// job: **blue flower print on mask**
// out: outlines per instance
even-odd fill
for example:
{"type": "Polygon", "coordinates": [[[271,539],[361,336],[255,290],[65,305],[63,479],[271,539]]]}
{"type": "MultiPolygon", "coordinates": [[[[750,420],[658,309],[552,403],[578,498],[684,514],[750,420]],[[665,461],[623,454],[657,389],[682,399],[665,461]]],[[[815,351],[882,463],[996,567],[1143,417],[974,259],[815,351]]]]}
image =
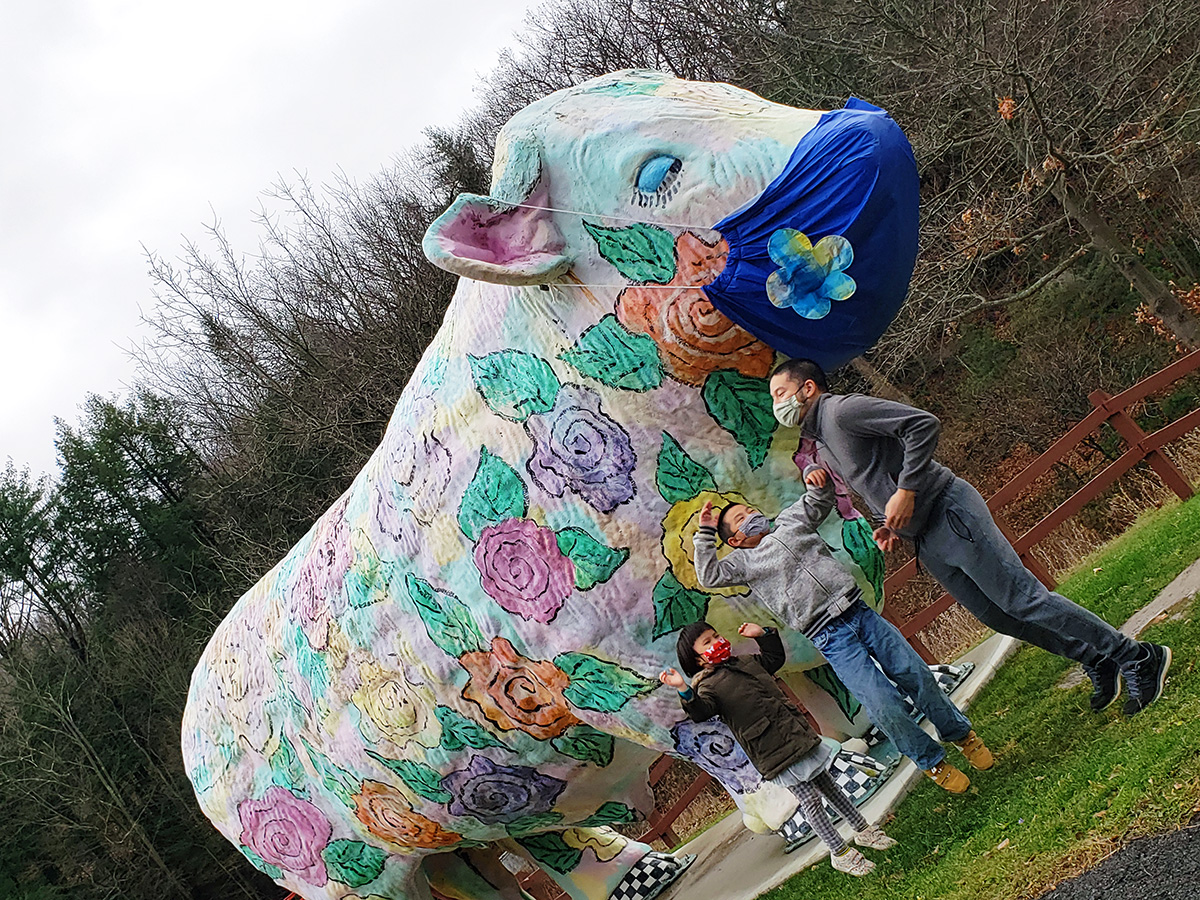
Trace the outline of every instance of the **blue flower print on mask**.
{"type": "Polygon", "coordinates": [[[768,242],[768,255],[780,268],[769,276],[766,283],[768,298],[778,308],[791,308],[800,316],[810,319],[821,319],[829,313],[832,301],[846,300],[856,291],[856,283],[844,271],[853,262],[853,250],[849,241],[839,235],[829,235],[820,239],[815,247],[804,233],[790,228],[781,228],[774,232],[768,242]]]}

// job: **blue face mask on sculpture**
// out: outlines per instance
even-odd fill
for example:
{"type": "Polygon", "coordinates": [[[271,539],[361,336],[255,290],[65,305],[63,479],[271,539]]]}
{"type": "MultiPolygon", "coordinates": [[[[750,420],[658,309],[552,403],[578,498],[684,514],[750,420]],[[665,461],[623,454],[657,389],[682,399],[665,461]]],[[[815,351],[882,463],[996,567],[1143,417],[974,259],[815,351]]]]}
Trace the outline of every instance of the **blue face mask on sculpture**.
{"type": "Polygon", "coordinates": [[[872,346],[893,319],[906,294],[916,256],[918,180],[911,147],[896,123],[881,109],[851,97],[844,109],[829,112],[799,141],[784,170],[751,205],[714,225],[730,246],[725,268],[703,291],[721,312],[785,356],[812,358],[828,370],[840,366],[872,346]]]}

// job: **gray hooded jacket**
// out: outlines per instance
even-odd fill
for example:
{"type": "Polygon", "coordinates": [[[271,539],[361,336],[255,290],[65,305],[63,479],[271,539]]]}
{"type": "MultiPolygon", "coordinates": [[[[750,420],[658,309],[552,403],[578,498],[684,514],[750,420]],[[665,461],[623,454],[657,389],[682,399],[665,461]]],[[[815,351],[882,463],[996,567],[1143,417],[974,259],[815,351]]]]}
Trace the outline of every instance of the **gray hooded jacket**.
{"type": "MultiPolygon", "coordinates": [[[[783,624],[811,638],[860,598],[861,592],[851,574],[835,560],[816,529],[833,508],[836,499],[833,479],[829,476],[823,488],[810,487],[798,501],[780,513],[771,532],[763,537],[754,548],[736,548],[722,560],[716,557],[716,528],[700,527],[694,538],[695,564],[698,582],[706,589],[746,584],[750,589],[752,600],[768,610],[783,624]]],[[[805,475],[818,467],[808,466],[805,475]]]]}

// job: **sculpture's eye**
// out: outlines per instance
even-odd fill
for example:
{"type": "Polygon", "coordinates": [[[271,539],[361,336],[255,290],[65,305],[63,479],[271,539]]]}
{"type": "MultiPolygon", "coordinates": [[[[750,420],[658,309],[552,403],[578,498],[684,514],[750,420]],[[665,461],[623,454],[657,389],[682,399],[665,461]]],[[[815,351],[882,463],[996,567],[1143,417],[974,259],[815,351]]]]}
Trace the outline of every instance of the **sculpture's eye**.
{"type": "Polygon", "coordinates": [[[646,161],[639,169],[636,182],[637,186],[634,198],[639,206],[660,205],[666,202],[674,192],[674,188],[683,164],[678,158],[668,155],[657,155],[646,161]]]}

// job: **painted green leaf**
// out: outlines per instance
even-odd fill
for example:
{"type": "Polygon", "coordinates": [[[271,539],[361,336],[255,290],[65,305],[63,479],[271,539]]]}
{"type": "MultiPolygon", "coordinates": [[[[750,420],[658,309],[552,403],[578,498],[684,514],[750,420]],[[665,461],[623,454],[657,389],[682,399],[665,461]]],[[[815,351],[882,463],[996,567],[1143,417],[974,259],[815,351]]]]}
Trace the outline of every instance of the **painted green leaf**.
{"type": "Polygon", "coordinates": [[[255,851],[244,845],[239,845],[238,849],[242,852],[245,857],[259,870],[273,879],[278,879],[282,878],[282,870],[278,867],[272,864],[265,862],[255,851]]]}
{"type": "Polygon", "coordinates": [[[360,534],[360,540],[365,543],[370,552],[355,554],[354,563],[346,575],[344,585],[351,607],[362,608],[387,599],[389,582],[396,568],[394,564],[382,561],[367,536],[360,534]]]}
{"type": "Polygon", "coordinates": [[[458,658],[466,653],[489,649],[488,645],[472,618],[469,609],[453,595],[437,591],[427,582],[409,573],[405,579],[407,590],[432,641],[448,655],[458,658]]]}
{"type": "Polygon", "coordinates": [[[765,460],[772,436],[777,424],[772,408],[767,380],[744,375],[733,370],[719,370],[710,374],[705,381],[702,394],[708,412],[719,425],[730,433],[746,450],[751,467],[758,468],[765,460]]]}
{"type": "Polygon", "coordinates": [[[510,518],[522,518],[527,510],[526,487],[517,472],[501,458],[491,453],[486,447],[482,447],[478,467],[465,492],[458,514],[458,522],[464,534],[472,541],[476,541],[485,528],[510,518]]]}
{"type": "Polygon", "coordinates": [[[440,803],[448,803],[452,798],[451,794],[443,789],[441,775],[430,766],[415,761],[390,759],[368,749],[365,753],[399,776],[410,789],[424,798],[440,803]]]}
{"type": "Polygon", "coordinates": [[[831,696],[847,719],[851,721],[861,708],[861,704],[850,692],[838,677],[830,665],[826,664],[806,671],[805,675],[815,684],[831,696]]]}
{"type": "Polygon", "coordinates": [[[652,638],[657,639],[678,630],[688,624],[704,619],[707,614],[709,595],[701,591],[685,588],[668,569],[655,585],[652,595],[652,599],[655,612],[655,620],[652,638]]]}
{"type": "Polygon", "coordinates": [[[352,887],[360,887],[373,881],[382,873],[388,855],[386,851],[363,842],[344,839],[339,839],[329,843],[321,853],[331,879],[352,887]]]}
{"type": "Polygon", "coordinates": [[[843,520],[842,527],[843,545],[854,561],[861,569],[875,590],[876,601],[882,600],[885,569],[885,562],[883,553],[874,542],[871,526],[866,518],[860,516],[852,519],[843,520]]]}
{"type": "Polygon", "coordinates": [[[589,828],[606,826],[616,824],[625,824],[637,820],[634,810],[623,804],[613,801],[607,801],[591,816],[575,825],[580,828],[589,828]]]}
{"type": "Polygon", "coordinates": [[[666,284],[672,280],[676,271],[676,264],[673,234],[662,228],[640,223],[621,228],[609,228],[584,221],[584,227],[596,242],[601,256],[614,265],[623,277],[637,283],[666,284]]]}
{"type": "Polygon", "coordinates": [[[456,751],[468,746],[475,749],[483,749],[489,747],[501,747],[506,746],[485,728],[449,707],[439,706],[435,708],[435,714],[442,727],[440,746],[447,750],[456,751]]]}
{"type": "Polygon", "coordinates": [[[271,756],[269,760],[273,783],[292,789],[306,781],[307,777],[293,746],[286,736],[281,733],[279,747],[271,756]]]}
{"type": "Polygon", "coordinates": [[[627,548],[613,549],[602,543],[583,530],[575,527],[568,527],[556,533],[556,542],[561,553],[572,561],[574,567],[576,588],[586,591],[597,584],[607,581],[620,566],[628,559],[631,551],[627,548]]]}
{"type": "Polygon", "coordinates": [[[567,845],[559,832],[546,832],[518,839],[518,841],[538,863],[562,874],[567,874],[578,866],[582,857],[582,850],[572,848],[567,845]]]}
{"type": "Polygon", "coordinates": [[[715,492],[717,487],[712,475],[702,466],[694,461],[671,435],[664,432],[662,447],[658,456],[656,476],[656,485],[661,496],[670,503],[689,500],[706,490],[715,492]]]}
{"type": "Polygon", "coordinates": [[[548,362],[540,357],[517,350],[504,350],[481,357],[468,356],[474,382],[484,400],[494,413],[511,421],[522,422],[532,414],[547,412],[552,408],[561,384],[548,362]]]}
{"type": "Polygon", "coordinates": [[[559,753],[587,762],[591,762],[603,768],[611,763],[614,751],[614,737],[586,724],[578,724],[550,742],[559,753]]]}
{"type": "Polygon", "coordinates": [[[555,812],[549,811],[524,817],[507,825],[506,830],[510,836],[518,837],[542,830],[548,826],[557,824],[562,821],[562,814],[555,812]]]}
{"type": "Polygon", "coordinates": [[[569,652],[557,656],[553,662],[568,675],[570,682],[563,695],[576,707],[603,712],[614,712],[620,709],[632,698],[649,691],[658,685],[657,680],[650,680],[613,663],[580,652],[569,652]]]}
{"type": "Polygon", "coordinates": [[[316,770],[325,789],[350,809],[355,809],[353,795],[361,790],[361,784],[353,775],[337,766],[327,757],[315,749],[305,738],[300,739],[313,766],[316,770]]]}
{"type": "Polygon", "coordinates": [[[559,354],[559,358],[585,375],[611,387],[641,392],[656,388],[662,383],[664,371],[654,340],[646,335],[632,333],[622,326],[613,314],[604,317],[582,335],[574,347],[559,354]]]}

